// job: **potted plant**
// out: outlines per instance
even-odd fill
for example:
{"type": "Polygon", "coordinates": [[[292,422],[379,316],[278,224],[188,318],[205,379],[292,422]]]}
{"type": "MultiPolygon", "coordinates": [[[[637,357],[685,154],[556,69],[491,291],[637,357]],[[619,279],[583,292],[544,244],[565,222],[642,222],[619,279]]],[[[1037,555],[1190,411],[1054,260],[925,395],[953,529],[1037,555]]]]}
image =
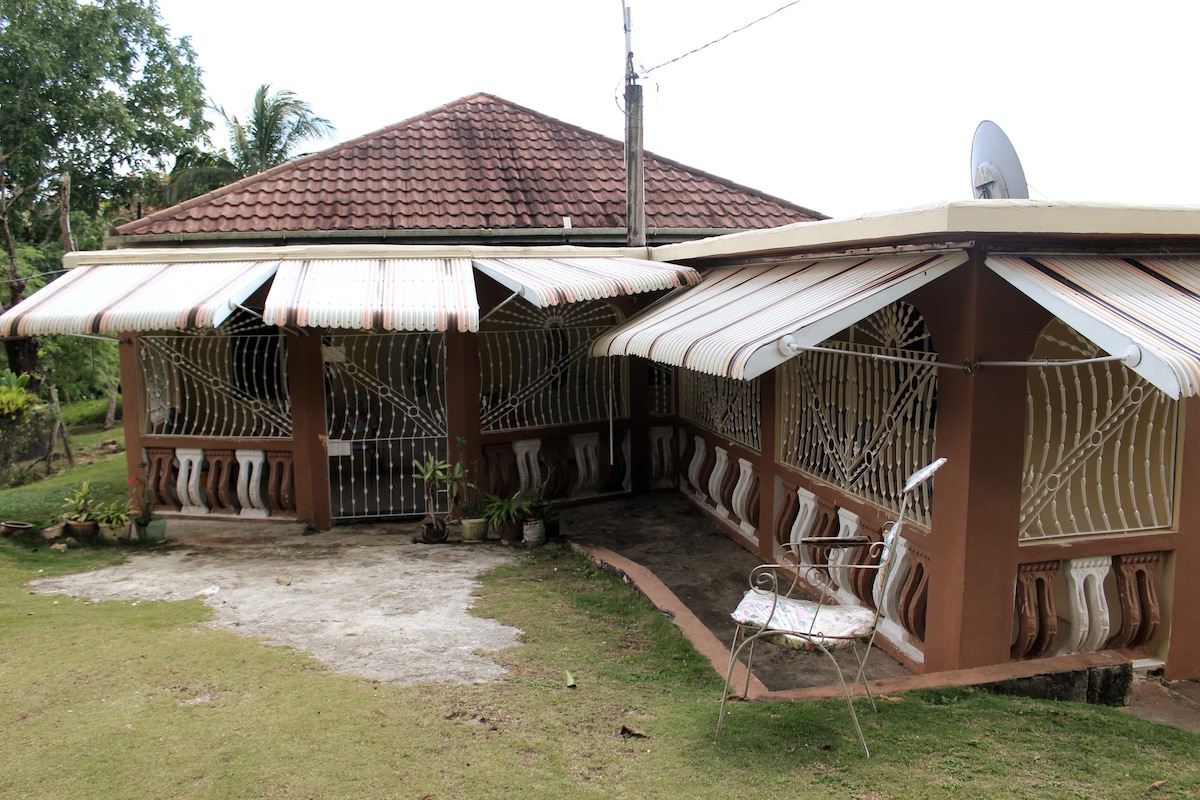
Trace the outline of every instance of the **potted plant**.
{"type": "MultiPolygon", "coordinates": [[[[433,453],[429,453],[423,461],[413,459],[413,476],[423,483],[425,516],[421,521],[422,531],[417,540],[432,543],[445,541],[447,534],[447,524],[450,514],[450,510],[440,513],[436,510],[437,496],[441,486],[445,485],[453,468],[449,462],[439,458],[433,453]]],[[[457,465],[461,469],[461,463],[457,465]]]]}
{"type": "Polygon", "coordinates": [[[128,491],[132,508],[137,512],[132,516],[133,531],[139,541],[144,542],[162,541],[165,537],[166,518],[155,513],[156,503],[156,494],[150,482],[147,465],[141,462],[142,475],[130,477],[128,491]]]}
{"type": "Polygon", "coordinates": [[[525,501],[524,513],[522,521],[523,542],[528,546],[538,546],[544,544],[546,540],[546,518],[549,512],[551,504],[539,490],[525,501]]]}
{"type": "Polygon", "coordinates": [[[503,543],[511,544],[519,540],[522,534],[521,522],[528,514],[528,503],[518,492],[510,497],[486,494],[484,501],[484,515],[496,531],[503,543]]]}
{"type": "Polygon", "coordinates": [[[476,487],[472,485],[467,487],[466,494],[458,505],[461,516],[459,521],[462,529],[462,538],[464,542],[478,543],[486,540],[489,523],[486,513],[486,495],[478,491],[476,487]]]}
{"type": "Polygon", "coordinates": [[[63,504],[66,510],[62,517],[68,533],[81,541],[93,537],[98,529],[98,523],[96,517],[97,504],[90,488],[90,481],[85,481],[63,500],[63,504]]]}
{"type": "Polygon", "coordinates": [[[99,528],[100,537],[105,541],[114,542],[129,538],[129,534],[131,518],[131,508],[129,499],[122,499],[98,506],[95,513],[99,528]]]}

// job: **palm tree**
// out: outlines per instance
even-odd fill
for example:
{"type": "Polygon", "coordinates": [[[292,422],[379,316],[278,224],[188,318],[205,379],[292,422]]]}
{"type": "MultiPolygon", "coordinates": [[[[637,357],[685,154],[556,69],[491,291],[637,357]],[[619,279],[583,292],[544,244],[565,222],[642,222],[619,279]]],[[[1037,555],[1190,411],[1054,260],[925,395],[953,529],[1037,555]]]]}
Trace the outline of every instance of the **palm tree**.
{"type": "Polygon", "coordinates": [[[219,114],[226,124],[229,140],[228,148],[219,152],[191,149],[180,153],[161,191],[160,201],[169,206],[286,162],[303,142],[334,137],[336,129],[329,120],[315,115],[310,105],[288,90],[270,93],[270,84],[262,84],[256,91],[248,119],[244,122],[210,101],[209,108],[219,114]]]}
{"type": "Polygon", "coordinates": [[[301,100],[291,91],[286,90],[270,93],[270,84],[262,84],[256,91],[249,119],[244,123],[235,116],[231,117],[219,105],[213,108],[224,120],[228,128],[230,141],[229,153],[240,178],[261,172],[289,160],[298,146],[307,141],[333,137],[337,131],[329,120],[315,115],[308,103],[301,100]]]}

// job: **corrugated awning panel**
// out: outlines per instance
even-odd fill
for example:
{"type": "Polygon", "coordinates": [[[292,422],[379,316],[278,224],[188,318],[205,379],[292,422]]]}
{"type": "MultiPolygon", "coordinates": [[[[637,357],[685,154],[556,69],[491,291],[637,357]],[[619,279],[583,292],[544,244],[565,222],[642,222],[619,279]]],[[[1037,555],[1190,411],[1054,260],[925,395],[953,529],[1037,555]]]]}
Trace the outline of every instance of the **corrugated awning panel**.
{"type": "Polygon", "coordinates": [[[1127,360],[1125,364],[1172,397],[1191,396],[1200,392],[1200,257],[1143,257],[1061,256],[1039,254],[1015,256],[988,255],[985,263],[995,272],[1111,355],[1123,355],[1135,344],[1141,355],[1127,360]]]}
{"type": "Polygon", "coordinates": [[[334,259],[285,261],[281,263],[266,302],[263,317],[269,325],[344,329],[431,331],[478,331],[479,312],[470,260],[463,258],[386,259],[334,259]]]}
{"type": "Polygon", "coordinates": [[[477,258],[473,260],[475,268],[512,290],[537,307],[544,307],[589,300],[595,300],[695,285],[700,282],[700,274],[692,267],[625,257],[566,257],[544,258],[521,257],[517,258],[477,258]]]}
{"type": "Polygon", "coordinates": [[[180,329],[217,326],[231,314],[235,303],[242,303],[274,274],[278,260],[195,263],[128,263],[93,265],[76,267],[0,316],[0,336],[24,336],[180,329]]]}
{"type": "Polygon", "coordinates": [[[740,379],[752,379],[794,356],[797,348],[815,345],[968,260],[964,252],[949,252],[807,260],[792,260],[738,267],[718,268],[705,273],[701,285],[650,309],[597,339],[591,350],[593,356],[636,355],[701,372],[740,379]]]}

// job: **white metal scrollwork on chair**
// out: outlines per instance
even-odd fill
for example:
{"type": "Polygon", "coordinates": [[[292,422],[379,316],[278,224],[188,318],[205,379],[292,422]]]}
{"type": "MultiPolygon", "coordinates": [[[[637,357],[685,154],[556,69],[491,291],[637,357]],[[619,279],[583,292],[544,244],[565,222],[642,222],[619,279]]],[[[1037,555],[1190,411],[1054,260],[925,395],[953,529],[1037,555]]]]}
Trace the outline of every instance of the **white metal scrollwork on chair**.
{"type": "MultiPolygon", "coordinates": [[[[779,563],[759,565],[750,574],[750,588],[732,614],[736,627],[722,698],[716,738],[720,741],[735,663],[743,651],[747,652],[746,686],[743,695],[748,691],[755,644],[760,640],[791,650],[808,652],[821,651],[832,663],[865,756],[870,755],[853,702],[860,684],[873,710],[877,709],[865,675],[865,669],[881,616],[880,609],[857,603],[836,604],[828,591],[821,590],[816,601],[800,596],[805,577],[804,573],[779,563]],[[853,653],[857,667],[853,680],[848,682],[833,653],[846,648],[853,653]]],[[[802,537],[798,545],[822,548],[831,554],[841,550],[867,550],[870,558],[858,560],[829,555],[829,561],[839,563],[838,574],[847,575],[854,571],[872,571],[876,573],[875,585],[886,592],[895,542],[900,537],[911,495],[926,484],[946,461],[941,458],[912,473],[904,485],[899,516],[896,522],[887,528],[882,541],[872,541],[866,537],[802,537]]]]}

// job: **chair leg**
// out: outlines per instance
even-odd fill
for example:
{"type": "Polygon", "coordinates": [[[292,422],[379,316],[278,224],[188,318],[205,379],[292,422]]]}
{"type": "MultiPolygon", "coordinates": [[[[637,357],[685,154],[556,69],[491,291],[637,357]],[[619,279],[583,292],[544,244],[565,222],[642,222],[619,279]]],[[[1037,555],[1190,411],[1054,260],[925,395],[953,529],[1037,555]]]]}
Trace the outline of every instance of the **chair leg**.
{"type": "Polygon", "coordinates": [[[841,668],[832,652],[823,646],[819,646],[822,652],[826,654],[832,662],[850,712],[855,730],[857,734],[864,752],[865,757],[869,758],[870,754],[853,702],[853,696],[846,682],[841,668]]]}
{"type": "Polygon", "coordinates": [[[876,713],[878,713],[878,709],[866,678],[865,675],[865,665],[870,653],[870,645],[867,646],[866,651],[860,654],[859,645],[856,641],[852,646],[853,651],[857,665],[857,671],[854,683],[855,691],[860,682],[863,687],[872,709],[876,713]]]}
{"type": "MultiPolygon", "coordinates": [[[[721,732],[726,711],[726,704],[730,695],[730,687],[736,662],[741,651],[748,643],[751,648],[751,656],[753,651],[754,637],[742,638],[745,634],[740,624],[735,631],[735,635],[730,650],[730,659],[728,664],[724,686],[721,698],[721,704],[716,734],[715,742],[719,744],[721,732]],[[739,638],[743,639],[740,643],[739,638]]],[[[748,693],[750,674],[747,667],[747,678],[745,687],[743,691],[743,699],[748,693]]]]}

